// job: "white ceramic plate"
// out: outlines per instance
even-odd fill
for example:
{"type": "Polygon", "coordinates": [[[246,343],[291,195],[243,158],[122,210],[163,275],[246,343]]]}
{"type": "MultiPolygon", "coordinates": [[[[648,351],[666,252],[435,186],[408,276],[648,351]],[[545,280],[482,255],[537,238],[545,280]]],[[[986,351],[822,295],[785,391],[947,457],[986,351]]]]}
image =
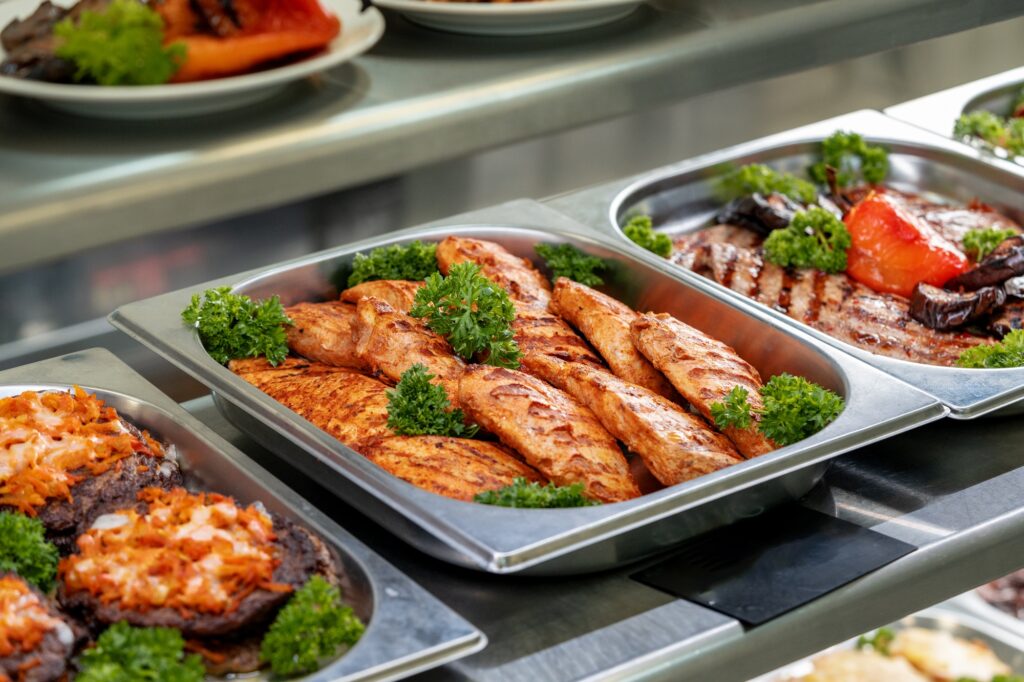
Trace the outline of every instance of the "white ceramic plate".
{"type": "MultiPolygon", "coordinates": [[[[339,65],[366,51],[379,40],[385,28],[382,14],[372,7],[362,12],[360,0],[321,0],[325,8],[337,15],[342,23],[341,32],[324,52],[310,58],[279,67],[238,76],[188,83],[147,86],[104,86],[50,83],[0,76],[0,92],[37,99],[53,107],[81,114],[120,119],[168,118],[186,115],[192,115],[240,107],[273,95],[291,83],[339,65]]],[[[0,4],[0,29],[12,20],[28,16],[40,4],[39,0],[2,0],[0,4]]],[[[59,4],[67,6],[72,0],[59,0],[59,4]]],[[[0,47],[0,61],[5,56],[0,47]]]]}
{"type": "Polygon", "coordinates": [[[589,28],[616,20],[633,12],[644,0],[535,0],[523,2],[440,2],[429,0],[372,0],[376,5],[400,12],[412,21],[428,27],[461,33],[488,35],[533,35],[589,28]]]}

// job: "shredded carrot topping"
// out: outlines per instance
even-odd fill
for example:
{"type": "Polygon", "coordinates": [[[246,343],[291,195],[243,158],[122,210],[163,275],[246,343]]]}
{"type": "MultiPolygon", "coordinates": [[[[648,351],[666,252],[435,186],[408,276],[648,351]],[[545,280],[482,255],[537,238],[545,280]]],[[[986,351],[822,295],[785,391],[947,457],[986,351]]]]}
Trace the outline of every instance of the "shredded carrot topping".
{"type": "Polygon", "coordinates": [[[17,652],[33,651],[47,634],[60,625],[61,621],[49,613],[40,598],[19,578],[8,575],[0,578],[0,657],[8,657],[17,652]]]}
{"type": "Polygon", "coordinates": [[[133,510],[117,512],[111,522],[96,526],[78,538],[79,553],[61,560],[58,573],[68,592],[86,591],[103,603],[117,603],[121,608],[143,612],[153,608],[169,607],[177,610],[186,618],[196,613],[224,613],[234,611],[244,599],[256,590],[291,591],[292,586],[273,582],[273,574],[280,561],[270,516],[252,505],[242,509],[231,498],[211,493],[193,494],[180,488],[169,491],[149,487],[139,493],[139,499],[149,505],[144,516],[133,510]]]}
{"type": "Polygon", "coordinates": [[[98,475],[116,466],[124,459],[137,452],[158,458],[164,455],[162,447],[144,432],[141,440],[126,428],[115,410],[76,386],[72,392],[25,392],[17,396],[0,399],[0,506],[14,507],[30,516],[52,499],[72,500],[72,487],[89,475],[98,475]]]}

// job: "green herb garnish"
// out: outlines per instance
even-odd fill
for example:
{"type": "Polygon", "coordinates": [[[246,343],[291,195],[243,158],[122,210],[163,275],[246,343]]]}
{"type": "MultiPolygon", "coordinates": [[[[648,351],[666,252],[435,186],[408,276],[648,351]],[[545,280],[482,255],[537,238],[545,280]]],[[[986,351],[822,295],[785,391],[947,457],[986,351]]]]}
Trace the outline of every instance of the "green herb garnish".
{"type": "Polygon", "coordinates": [[[387,425],[398,435],[435,435],[472,438],[479,431],[477,426],[464,424],[465,417],[461,409],[450,410],[451,404],[445,388],[430,381],[435,376],[429,373],[423,364],[415,364],[403,373],[395,389],[387,391],[388,401],[388,416],[387,425]]]}
{"type": "Polygon", "coordinates": [[[274,366],[285,360],[288,352],[285,327],[293,322],[287,317],[277,295],[258,303],[253,301],[248,296],[233,294],[229,286],[206,290],[202,297],[194,293],[190,304],[182,313],[182,321],[197,328],[201,340],[209,355],[222,365],[233,359],[263,356],[274,366]]]}
{"type": "Polygon", "coordinates": [[[993,146],[1003,148],[1013,155],[1019,155],[1024,154],[1024,119],[1016,118],[1007,120],[989,111],[983,110],[977,110],[960,116],[955,124],[953,133],[955,137],[962,139],[967,138],[975,138],[993,146]]]}
{"type": "Polygon", "coordinates": [[[0,512],[0,573],[13,572],[42,591],[49,592],[52,588],[59,558],[58,549],[45,538],[45,527],[38,519],[11,512],[0,512]]]}
{"type": "Polygon", "coordinates": [[[542,243],[535,246],[536,253],[544,259],[553,279],[564,277],[588,286],[594,287],[604,285],[604,279],[596,273],[606,270],[607,264],[603,259],[586,254],[571,244],[561,244],[557,245],[542,243]]]}
{"type": "Polygon", "coordinates": [[[827,210],[819,207],[812,207],[806,211],[797,213],[788,227],[772,231],[764,243],[764,253],[768,261],[783,267],[809,267],[830,273],[844,272],[847,265],[847,251],[852,243],[851,237],[844,223],[827,210]]]}
{"type": "Polygon", "coordinates": [[[883,147],[868,145],[860,134],[843,131],[837,131],[821,142],[822,160],[807,169],[811,177],[820,184],[826,184],[828,180],[825,168],[830,167],[836,169],[836,184],[841,187],[849,186],[862,179],[870,184],[878,184],[884,180],[888,172],[888,153],[883,147]]]}
{"type": "Polygon", "coordinates": [[[278,614],[261,642],[260,653],[261,661],[269,663],[275,675],[289,677],[312,672],[318,669],[322,661],[337,654],[342,646],[353,646],[360,638],[366,628],[351,608],[343,604],[339,590],[320,576],[314,576],[296,592],[278,614]]]}
{"type": "Polygon", "coordinates": [[[956,363],[958,367],[967,368],[1008,368],[1024,366],[1024,330],[1015,330],[1010,332],[999,342],[991,344],[982,344],[966,350],[961,353],[956,363]]]}
{"type": "Polygon", "coordinates": [[[205,678],[205,669],[199,655],[184,655],[184,641],[180,632],[172,628],[135,628],[122,621],[113,625],[100,635],[94,647],[85,650],[81,656],[76,682],[137,682],[156,679],[161,682],[202,682],[205,678]]]}
{"type": "Polygon", "coordinates": [[[654,231],[651,217],[642,215],[633,217],[623,228],[624,235],[638,245],[645,249],[667,259],[672,253],[672,242],[668,235],[654,231]]]}
{"type": "Polygon", "coordinates": [[[888,656],[890,653],[890,647],[894,639],[895,635],[892,629],[883,627],[877,630],[871,635],[863,635],[858,638],[856,645],[858,649],[869,648],[880,654],[888,656]]]}
{"type": "Polygon", "coordinates": [[[844,410],[845,400],[833,392],[798,376],[782,373],[771,378],[759,390],[764,406],[756,410],[749,405],[747,389],[737,386],[732,389],[724,401],[715,402],[710,407],[712,418],[719,429],[734,428],[749,428],[754,412],[761,416],[757,429],[769,439],[783,446],[797,442],[818,432],[834,420],[844,410]]]}
{"type": "Polygon", "coordinates": [[[521,353],[510,326],[516,315],[514,306],[505,290],[481,274],[480,267],[470,261],[452,265],[446,278],[435,272],[426,279],[425,285],[417,291],[414,304],[409,314],[414,317],[425,318],[430,329],[445,337],[459,356],[468,361],[479,357],[487,364],[510,368],[518,368],[521,353]]]}
{"type": "Polygon", "coordinates": [[[185,60],[186,48],[181,42],[163,46],[164,22],[159,13],[145,4],[136,0],[114,0],[100,11],[84,10],[75,22],[70,17],[57,23],[53,31],[59,42],[55,51],[58,57],[73,62],[77,69],[75,81],[90,80],[102,85],[152,85],[167,83],[185,60]]]}
{"type": "Polygon", "coordinates": [[[749,164],[729,171],[715,180],[715,190],[720,199],[724,201],[757,193],[766,196],[773,193],[782,194],[803,204],[812,204],[817,200],[818,192],[814,185],[789,173],[781,172],[763,164],[749,164]]]}
{"type": "Polygon", "coordinates": [[[963,236],[962,243],[965,251],[974,261],[980,261],[989,254],[1004,241],[1017,234],[1014,230],[993,228],[985,229],[971,229],[963,236]]]}
{"type": "Polygon", "coordinates": [[[351,287],[366,281],[377,280],[405,280],[416,281],[423,280],[438,270],[436,259],[436,244],[424,244],[418,240],[405,245],[394,245],[373,249],[369,254],[357,253],[353,261],[353,271],[348,278],[348,286],[351,287]]]}
{"type": "Polygon", "coordinates": [[[583,493],[584,489],[583,485],[578,483],[567,486],[558,486],[550,482],[544,485],[534,482],[529,482],[524,478],[516,478],[512,484],[497,490],[483,492],[476,495],[473,500],[478,503],[497,506],[525,508],[562,508],[596,506],[599,502],[586,497],[583,493]]]}

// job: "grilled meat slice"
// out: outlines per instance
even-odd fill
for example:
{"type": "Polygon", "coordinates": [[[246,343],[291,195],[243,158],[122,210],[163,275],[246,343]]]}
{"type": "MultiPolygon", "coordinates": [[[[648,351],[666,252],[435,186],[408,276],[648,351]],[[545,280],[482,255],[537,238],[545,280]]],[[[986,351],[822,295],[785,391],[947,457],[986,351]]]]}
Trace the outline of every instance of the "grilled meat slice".
{"type": "Polygon", "coordinates": [[[585,341],[577,335],[565,321],[554,313],[524,306],[517,307],[517,315],[511,326],[515,334],[515,339],[523,355],[521,362],[523,370],[532,373],[531,367],[534,357],[552,357],[567,361],[584,363],[600,369],[606,369],[601,360],[585,341]]]}
{"type": "Polygon", "coordinates": [[[0,32],[0,42],[6,54],[0,66],[0,75],[5,76],[52,82],[72,82],[77,69],[73,63],[57,57],[55,53],[58,42],[52,31],[58,22],[66,18],[76,21],[83,11],[102,11],[110,0],[81,0],[68,10],[45,1],[28,17],[22,20],[15,19],[0,32]]]}
{"type": "Polygon", "coordinates": [[[14,573],[0,573],[0,633],[10,650],[0,655],[0,679],[22,682],[55,682],[66,678],[67,666],[75,647],[77,637],[73,629],[45,596],[14,573]],[[17,628],[8,629],[10,623],[18,623],[17,628]]]}
{"type": "Polygon", "coordinates": [[[503,247],[494,242],[449,236],[437,245],[436,255],[440,271],[446,276],[452,265],[468,261],[480,266],[482,274],[507,290],[511,298],[529,306],[543,310],[547,308],[551,290],[550,283],[529,261],[511,254],[503,247]]]}
{"type": "Polygon", "coordinates": [[[610,374],[579,363],[571,363],[544,357],[535,363],[537,375],[566,392],[591,410],[609,432],[642,458],[647,467],[660,483],[669,487],[743,461],[726,437],[710,428],[702,419],[681,409],[678,405],[640,386],[630,383],[610,374]]]}
{"type": "Polygon", "coordinates": [[[503,446],[479,440],[439,436],[400,436],[376,440],[363,448],[363,454],[371,461],[390,473],[420,488],[439,495],[471,502],[475,495],[490,490],[495,490],[512,484],[515,478],[521,477],[531,481],[544,482],[544,478],[535,470],[522,462],[503,446]]]}
{"type": "Polygon", "coordinates": [[[234,361],[228,366],[247,381],[346,445],[358,450],[363,442],[395,434],[387,427],[387,388],[383,383],[350,370],[304,361],[287,362],[275,368],[266,363],[261,368],[253,363],[241,363],[234,361]]]}
{"type": "Polygon", "coordinates": [[[23,45],[43,37],[50,36],[55,25],[68,14],[69,10],[55,5],[48,0],[44,0],[33,13],[24,19],[13,19],[0,33],[0,44],[6,52],[11,52],[23,45]]]}
{"type": "Polygon", "coordinates": [[[630,473],[628,464],[615,440],[600,423],[592,412],[561,391],[532,376],[518,371],[481,365],[470,365],[459,383],[460,402],[468,417],[499,437],[502,442],[521,453],[529,464],[558,485],[582,484],[588,497],[604,502],[622,501],[639,496],[639,490],[630,473]]]}
{"type": "Polygon", "coordinates": [[[424,286],[424,282],[401,280],[376,280],[361,283],[342,292],[340,296],[341,300],[355,304],[364,296],[378,299],[387,303],[396,310],[403,313],[408,313],[414,303],[416,292],[424,286]]]}
{"type": "Polygon", "coordinates": [[[444,386],[453,405],[458,407],[458,380],[465,368],[465,363],[455,355],[446,340],[429,329],[420,321],[396,310],[385,302],[370,298],[362,298],[357,305],[356,341],[357,352],[375,374],[382,375],[397,383],[403,373],[415,364],[423,364],[434,377],[433,382],[444,386]]]}
{"type": "Polygon", "coordinates": [[[999,310],[995,314],[988,324],[987,329],[1000,339],[1012,331],[1017,330],[1024,329],[1024,301],[1018,300],[1014,300],[1007,303],[999,310]]]}
{"type": "MultiPolygon", "coordinates": [[[[706,419],[711,420],[711,404],[723,401],[734,387],[739,386],[748,391],[748,400],[754,411],[764,406],[759,390],[763,384],[756,369],[740,357],[734,349],[667,314],[646,313],[638,316],[631,325],[632,338],[637,348],[659,369],[666,375],[675,387],[706,419]]],[[[758,430],[759,415],[755,411],[751,426],[745,429],[731,427],[723,431],[745,457],[752,457],[772,451],[776,446],[758,430]]]]}
{"type": "Polygon", "coordinates": [[[287,307],[284,312],[292,319],[294,324],[287,328],[287,342],[291,350],[309,359],[329,365],[359,369],[368,369],[368,365],[357,355],[354,337],[354,325],[356,317],[356,310],[354,305],[337,301],[330,301],[321,303],[301,303],[287,307]]]}
{"type": "Polygon", "coordinates": [[[598,351],[618,378],[643,387],[671,400],[676,400],[680,397],[671,384],[635,347],[631,338],[630,325],[638,314],[621,302],[591,288],[565,278],[559,278],[554,285],[551,308],[578,329],[598,351]]]}

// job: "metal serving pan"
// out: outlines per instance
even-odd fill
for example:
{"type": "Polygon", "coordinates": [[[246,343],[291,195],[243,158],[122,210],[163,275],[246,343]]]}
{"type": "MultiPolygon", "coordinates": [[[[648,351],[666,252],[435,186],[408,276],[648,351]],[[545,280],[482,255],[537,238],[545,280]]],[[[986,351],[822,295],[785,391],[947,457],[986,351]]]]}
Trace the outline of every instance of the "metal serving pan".
{"type": "Polygon", "coordinates": [[[828,460],[840,453],[943,416],[944,410],[936,401],[789,328],[780,328],[745,302],[716,300],[674,275],[661,264],[640,261],[603,242],[582,235],[583,227],[533,202],[523,202],[499,211],[468,217],[452,224],[412,230],[307,256],[261,271],[232,277],[125,306],[111,314],[111,322],[212,388],[224,413],[236,425],[416,547],[446,561],[491,572],[578,573],[617,565],[659,550],[698,533],[807,492],[821,476],[828,460]],[[235,290],[258,298],[278,294],[285,304],[335,297],[330,276],[350,262],[356,252],[417,239],[437,241],[450,234],[495,240],[521,256],[532,256],[536,242],[568,242],[615,264],[611,293],[634,307],[671,312],[734,346],[765,375],[787,371],[808,377],[846,396],[846,411],[827,429],[800,443],[688,483],[622,503],[580,509],[530,510],[491,507],[453,500],[425,492],[390,475],[209,358],[193,330],[181,324],[180,313],[194,293],[215,285],[233,284],[235,290]],[[503,222],[512,215],[518,224],[503,222]]]}
{"type": "MultiPolygon", "coordinates": [[[[658,228],[673,234],[704,228],[721,203],[714,198],[712,181],[727,164],[767,163],[790,172],[801,173],[815,156],[821,140],[838,129],[860,132],[870,141],[889,147],[891,168],[888,183],[898,188],[931,193],[965,202],[978,198],[1024,223],[1024,177],[983,162],[978,151],[869,110],[831,119],[683,162],[621,183],[561,200],[558,207],[594,200],[602,202],[605,228],[617,234],[622,244],[638,257],[666,262],[636,246],[623,235],[618,227],[633,214],[650,214],[658,228]]],[[[783,323],[844,351],[940,399],[956,418],[969,419],[1015,404],[1011,411],[1024,409],[1024,368],[983,370],[933,366],[880,356],[854,347],[690,271],[676,268],[687,283],[717,298],[750,300],[765,317],[783,323]]]]}
{"type": "MultiPolygon", "coordinates": [[[[994,654],[1011,668],[1015,674],[1024,673],[1024,639],[1019,634],[1006,631],[988,621],[964,612],[947,604],[929,608],[887,626],[896,631],[907,628],[914,627],[947,632],[951,635],[971,641],[979,641],[990,647],[994,654]]],[[[811,661],[824,653],[855,648],[857,639],[852,639],[757,678],[749,682],[785,682],[808,673],[812,670],[811,661]]]]}
{"type": "Polygon", "coordinates": [[[261,501],[268,509],[318,534],[333,553],[343,582],[344,596],[368,626],[364,635],[350,651],[316,673],[302,679],[315,681],[393,680],[426,670],[480,650],[487,644],[484,635],[252,461],[213,432],[106,350],[92,349],[0,372],[0,397],[15,395],[25,390],[66,390],[76,384],[105,401],[125,418],[175,448],[188,487],[229,494],[243,504],[261,501]]]}

